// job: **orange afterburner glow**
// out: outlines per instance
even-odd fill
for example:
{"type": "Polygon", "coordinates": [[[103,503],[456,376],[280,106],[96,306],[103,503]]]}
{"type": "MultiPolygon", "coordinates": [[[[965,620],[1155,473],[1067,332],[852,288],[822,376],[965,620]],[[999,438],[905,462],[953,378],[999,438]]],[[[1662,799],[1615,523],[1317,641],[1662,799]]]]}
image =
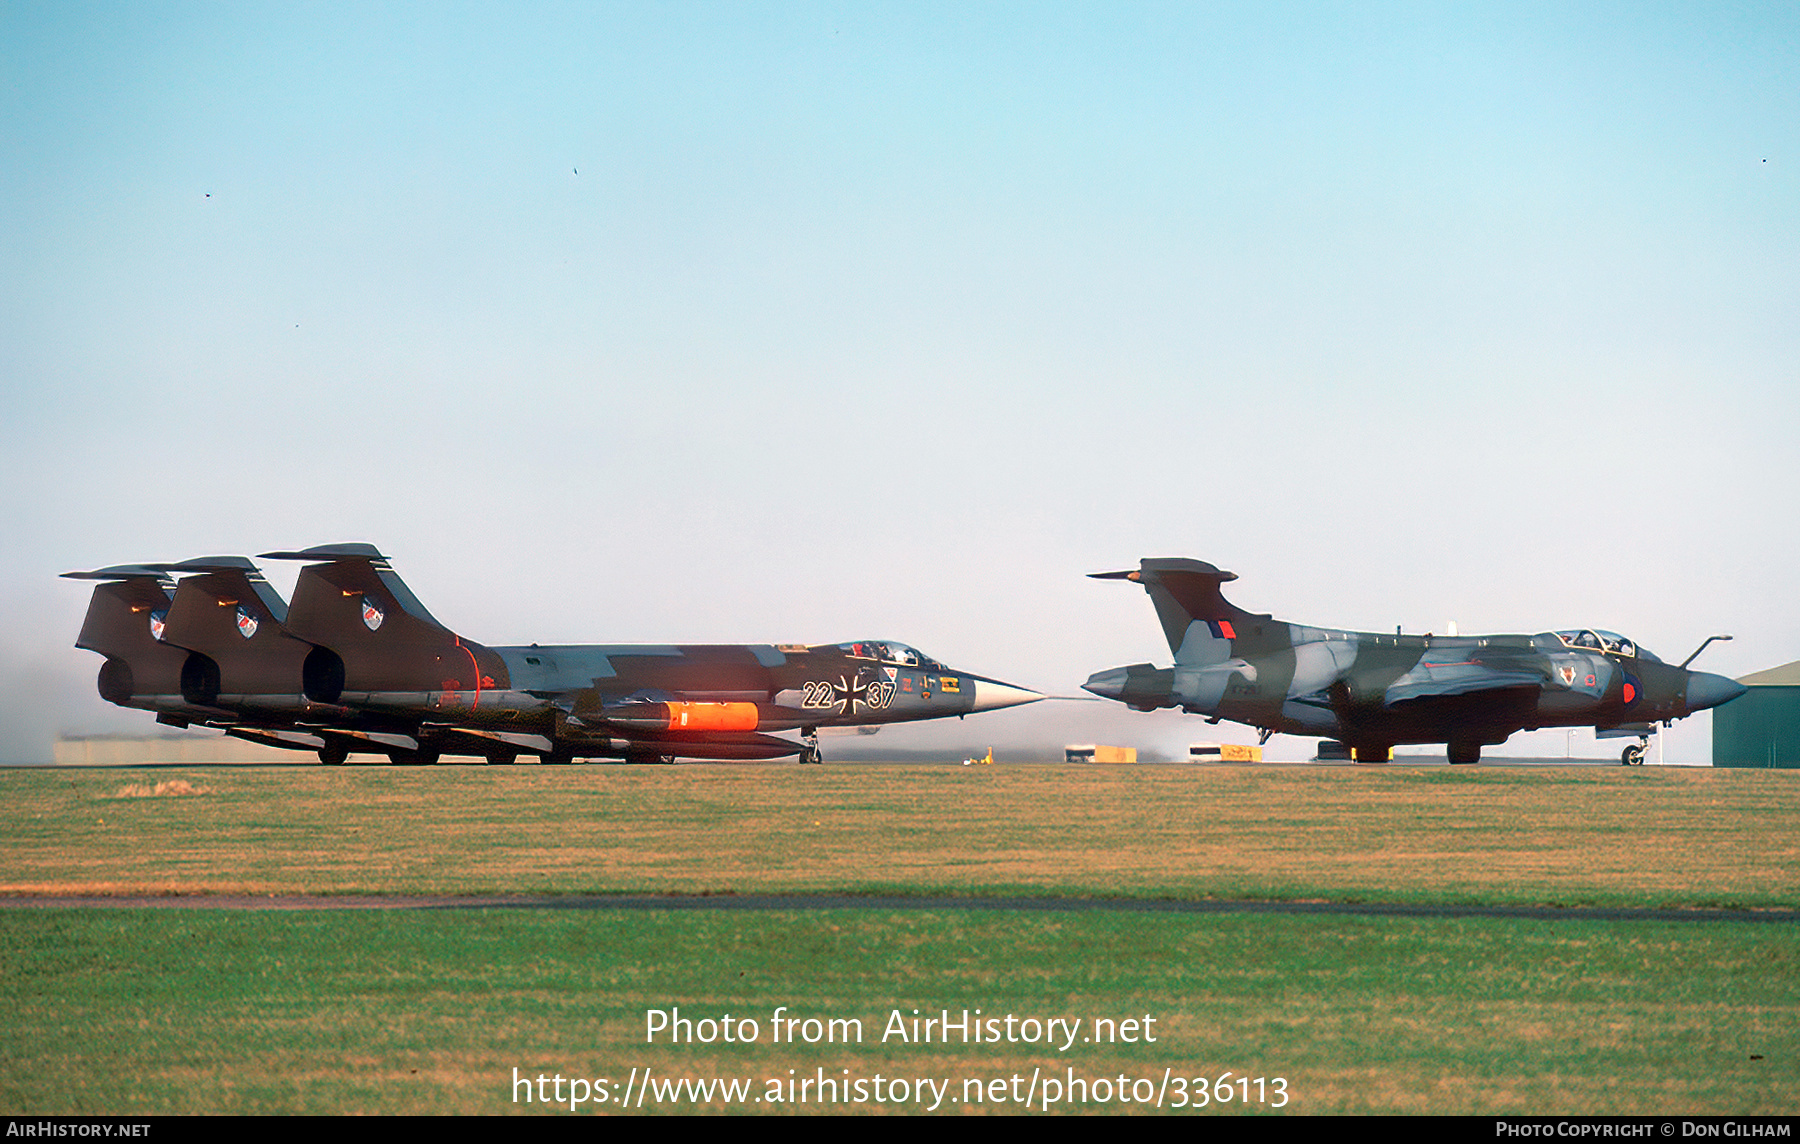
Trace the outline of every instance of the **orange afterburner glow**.
{"type": "Polygon", "coordinates": [[[758,722],[757,706],[753,703],[731,702],[676,702],[666,704],[669,714],[669,730],[737,731],[756,729],[758,722]]]}

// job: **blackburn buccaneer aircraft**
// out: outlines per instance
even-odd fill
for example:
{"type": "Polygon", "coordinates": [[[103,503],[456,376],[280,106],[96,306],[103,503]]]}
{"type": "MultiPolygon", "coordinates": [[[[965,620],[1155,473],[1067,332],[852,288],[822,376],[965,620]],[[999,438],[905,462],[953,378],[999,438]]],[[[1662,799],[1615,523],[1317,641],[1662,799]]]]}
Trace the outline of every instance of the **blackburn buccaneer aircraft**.
{"type": "Polygon", "coordinates": [[[818,729],[842,725],[862,728],[1004,708],[1043,698],[1035,692],[950,668],[899,642],[870,640],[834,645],[595,645],[488,647],[463,638],[436,621],[370,544],[339,544],[264,556],[305,561],[290,607],[244,556],[211,557],[174,564],[123,565],[64,575],[98,581],[77,645],[105,656],[98,689],[112,703],[153,711],[165,725],[209,725],[250,741],[316,752],[325,763],[342,763],[351,753],[384,754],[396,763],[431,763],[446,755],[476,756],[504,764],[527,752],[552,763],[602,756],[647,761],[694,758],[767,759],[798,754],[802,762],[821,762],[818,729]],[[800,730],[803,743],[770,733],[800,730]]]}
{"type": "Polygon", "coordinates": [[[1701,649],[1674,668],[1624,637],[1605,631],[1580,629],[1530,635],[1452,636],[1392,636],[1299,626],[1241,610],[1224,599],[1219,587],[1237,576],[1195,559],[1143,559],[1138,570],[1094,575],[1140,583],[1151,597],[1175,659],[1170,669],[1138,664],[1095,673],[1084,689],[1141,710],[1169,707],[1260,728],[1264,742],[1273,733],[1326,736],[1348,743],[1358,761],[1384,762],[1395,744],[1445,743],[1451,763],[1478,763],[1482,746],[1502,744],[1513,732],[1550,727],[1594,727],[1600,735],[1630,735],[1641,740],[1624,751],[1627,765],[1641,763],[1645,741],[1655,726],[1735,699],[1747,689],[1724,676],[1685,670],[1701,649]]]}

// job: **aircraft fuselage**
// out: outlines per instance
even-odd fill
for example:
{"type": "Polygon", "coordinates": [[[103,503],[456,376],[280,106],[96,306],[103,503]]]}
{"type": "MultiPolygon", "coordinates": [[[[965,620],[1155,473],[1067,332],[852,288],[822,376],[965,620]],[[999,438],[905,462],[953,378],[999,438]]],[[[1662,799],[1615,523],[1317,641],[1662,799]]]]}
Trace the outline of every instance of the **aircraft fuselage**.
{"type": "Polygon", "coordinates": [[[1482,636],[1386,635],[1297,625],[1242,611],[1222,599],[1217,586],[1235,577],[1200,561],[1147,559],[1139,571],[1105,576],[1137,580],[1152,594],[1175,657],[1168,669],[1141,663],[1095,673],[1084,689],[1142,710],[1170,707],[1275,732],[1336,738],[1359,747],[1359,757],[1381,757],[1396,744],[1447,743],[1460,762],[1522,730],[1556,727],[1642,730],[1730,700],[1745,689],[1722,676],[1667,665],[1626,638],[1594,629],[1482,636]]]}
{"type": "Polygon", "coordinates": [[[375,549],[358,543],[267,555],[305,561],[290,608],[245,557],[212,557],[168,565],[125,565],[71,576],[99,580],[78,645],[104,655],[99,688],[108,701],[154,711],[165,724],[207,724],[256,742],[318,752],[325,761],[340,762],[351,752],[382,753],[398,761],[432,761],[442,754],[479,755],[501,762],[529,752],[558,762],[577,757],[761,759],[796,754],[817,762],[816,732],[822,727],[865,727],[966,714],[1035,701],[1040,694],[948,667],[899,642],[867,640],[835,645],[576,645],[488,647],[462,638],[432,617],[375,549]],[[774,734],[803,730],[804,745],[774,734]]]}

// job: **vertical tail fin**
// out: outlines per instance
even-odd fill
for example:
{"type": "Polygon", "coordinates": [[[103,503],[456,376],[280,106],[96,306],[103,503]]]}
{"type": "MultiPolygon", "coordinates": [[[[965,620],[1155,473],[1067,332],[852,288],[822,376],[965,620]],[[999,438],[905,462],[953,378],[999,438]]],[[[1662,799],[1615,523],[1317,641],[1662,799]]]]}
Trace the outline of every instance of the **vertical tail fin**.
{"type": "Polygon", "coordinates": [[[184,649],[162,642],[175,584],[162,565],[114,565],[92,571],[64,573],[65,578],[97,581],[76,646],[105,656],[98,682],[100,696],[115,704],[152,710],[168,710],[179,703],[181,671],[188,654],[184,649]]]}
{"type": "Polygon", "coordinates": [[[1172,652],[1178,664],[1204,665],[1221,662],[1230,657],[1230,644],[1237,638],[1236,625],[1268,618],[1238,608],[1222,597],[1221,584],[1237,579],[1236,574],[1197,560],[1181,558],[1143,558],[1137,570],[1092,574],[1093,578],[1127,580],[1141,584],[1151,598],[1172,652]]]}
{"type": "Polygon", "coordinates": [[[320,702],[336,702],[339,693],[470,691],[509,686],[504,662],[490,649],[462,638],[435,619],[394,572],[386,557],[370,544],[351,543],[320,546],[300,551],[263,553],[262,558],[311,561],[299,574],[287,619],[287,628],[294,637],[330,651],[337,663],[309,656],[307,695],[320,702]]]}
{"type": "Polygon", "coordinates": [[[183,692],[194,703],[215,703],[221,693],[256,706],[277,705],[284,709],[295,708],[303,691],[303,665],[312,647],[285,634],[288,606],[251,561],[243,556],[214,556],[158,567],[185,574],[175,591],[164,639],[194,653],[183,674],[183,692]]]}

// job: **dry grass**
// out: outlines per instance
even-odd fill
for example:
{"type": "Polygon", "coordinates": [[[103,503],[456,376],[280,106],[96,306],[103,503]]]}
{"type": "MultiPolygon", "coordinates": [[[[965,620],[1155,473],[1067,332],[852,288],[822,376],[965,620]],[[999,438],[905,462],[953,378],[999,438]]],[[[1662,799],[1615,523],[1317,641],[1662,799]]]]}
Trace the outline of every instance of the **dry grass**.
{"type": "Polygon", "coordinates": [[[211,787],[197,787],[183,779],[147,784],[129,784],[121,788],[115,797],[127,798],[199,796],[214,793],[211,787]]]}
{"type": "Polygon", "coordinates": [[[103,793],[118,779],[105,771],[0,773],[0,892],[19,894],[807,892],[1008,893],[1390,901],[1767,907],[1800,905],[1800,775],[1768,771],[1596,768],[1491,769],[945,767],[522,767],[214,769],[156,784],[212,797],[115,800],[103,793]]]}

